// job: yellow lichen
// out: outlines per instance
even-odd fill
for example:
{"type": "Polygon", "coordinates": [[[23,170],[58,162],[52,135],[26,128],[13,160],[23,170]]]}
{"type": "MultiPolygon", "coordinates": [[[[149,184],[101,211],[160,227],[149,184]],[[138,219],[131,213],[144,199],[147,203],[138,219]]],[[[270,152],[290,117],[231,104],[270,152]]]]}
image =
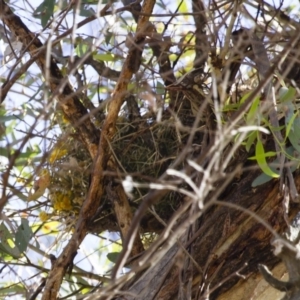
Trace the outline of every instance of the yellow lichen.
{"type": "Polygon", "coordinates": [[[42,222],[46,222],[50,217],[45,211],[41,211],[39,214],[39,217],[42,222]]]}
{"type": "Polygon", "coordinates": [[[66,115],[64,113],[62,117],[62,122],[65,124],[69,124],[70,122],[70,121],[66,115]]]}
{"type": "Polygon", "coordinates": [[[51,153],[48,159],[49,163],[52,164],[56,161],[60,159],[65,156],[68,152],[66,149],[62,148],[54,148],[51,153]]]}
{"type": "Polygon", "coordinates": [[[73,208],[70,197],[72,195],[68,194],[66,194],[59,192],[55,192],[51,197],[53,203],[53,207],[55,210],[62,211],[69,211],[73,208]]]}

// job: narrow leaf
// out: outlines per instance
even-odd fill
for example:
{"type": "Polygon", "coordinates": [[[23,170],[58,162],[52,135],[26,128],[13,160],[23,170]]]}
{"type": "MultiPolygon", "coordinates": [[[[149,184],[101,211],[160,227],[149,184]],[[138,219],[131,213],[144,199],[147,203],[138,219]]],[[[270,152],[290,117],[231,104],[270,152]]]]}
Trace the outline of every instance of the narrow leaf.
{"type": "Polygon", "coordinates": [[[249,152],[249,151],[257,136],[257,132],[256,131],[252,131],[254,132],[251,132],[247,139],[245,147],[247,152],[249,152]]]}
{"type": "Polygon", "coordinates": [[[268,165],[266,159],[266,153],[265,153],[263,145],[261,141],[258,136],[256,147],[255,156],[258,163],[258,164],[264,173],[270,176],[270,177],[277,178],[279,177],[279,174],[275,173],[268,165]]]}
{"type": "Polygon", "coordinates": [[[14,244],[14,243],[12,234],[11,234],[3,222],[0,225],[0,242],[1,240],[0,246],[1,246],[0,248],[13,257],[17,258],[20,257],[20,253],[18,248],[12,245],[14,244]]]}
{"type": "Polygon", "coordinates": [[[21,253],[25,251],[32,236],[32,231],[29,225],[29,223],[27,219],[23,219],[22,217],[21,221],[21,225],[18,228],[16,234],[16,245],[21,253]]]}
{"type": "Polygon", "coordinates": [[[34,12],[33,15],[34,16],[41,19],[41,23],[44,28],[47,24],[50,18],[52,17],[55,5],[55,0],[44,0],[37,8],[34,12]]]}
{"type": "Polygon", "coordinates": [[[108,53],[106,54],[97,54],[93,55],[93,57],[95,60],[102,61],[116,61],[117,59],[117,58],[114,54],[108,53]]]}
{"type": "Polygon", "coordinates": [[[252,123],[255,118],[255,117],[257,114],[259,106],[260,100],[258,97],[256,97],[253,102],[250,108],[246,118],[246,123],[248,124],[252,123]]]}
{"type": "Polygon", "coordinates": [[[118,257],[120,253],[121,252],[111,252],[107,254],[107,258],[112,262],[114,263],[116,262],[118,257]]]}
{"type": "Polygon", "coordinates": [[[300,152],[300,118],[298,115],[294,120],[293,125],[290,129],[288,133],[288,137],[291,143],[295,149],[299,152],[300,152]]]}
{"type": "Polygon", "coordinates": [[[280,96],[279,101],[282,103],[288,101],[292,101],[294,98],[296,93],[296,89],[292,87],[288,88],[290,89],[282,88],[281,87],[279,94],[280,92],[280,96]]]}

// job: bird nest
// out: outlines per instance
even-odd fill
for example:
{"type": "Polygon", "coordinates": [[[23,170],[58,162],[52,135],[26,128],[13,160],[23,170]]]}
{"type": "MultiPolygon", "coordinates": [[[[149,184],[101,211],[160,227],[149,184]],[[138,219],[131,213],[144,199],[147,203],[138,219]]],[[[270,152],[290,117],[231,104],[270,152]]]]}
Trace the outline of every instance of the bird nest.
{"type": "MultiPolygon", "coordinates": [[[[150,119],[139,118],[139,121],[130,122],[123,118],[117,124],[117,130],[110,145],[112,155],[118,167],[118,172],[124,176],[131,175],[133,179],[137,179],[140,182],[149,182],[154,181],[168,168],[170,164],[178,155],[182,148],[183,142],[187,138],[188,134],[179,130],[177,125],[174,120],[170,119],[158,123],[150,119]]],[[[88,192],[92,161],[88,152],[82,143],[70,135],[67,139],[61,137],[53,148],[48,160],[47,168],[50,179],[50,183],[48,187],[52,213],[47,215],[49,217],[61,217],[75,221],[83,202],[88,192]]],[[[156,212],[163,216],[165,215],[165,210],[170,216],[170,206],[176,209],[180,204],[179,194],[172,192],[168,197],[168,201],[167,210],[163,200],[157,207],[156,212]]],[[[101,212],[102,225],[100,231],[117,229],[112,227],[113,222],[105,223],[104,217],[112,214],[111,204],[107,204],[101,212]]],[[[135,202],[142,199],[149,190],[145,189],[134,190],[132,202],[134,211],[136,206],[135,202]]],[[[149,221],[146,217],[145,221],[148,225],[149,221]]]]}

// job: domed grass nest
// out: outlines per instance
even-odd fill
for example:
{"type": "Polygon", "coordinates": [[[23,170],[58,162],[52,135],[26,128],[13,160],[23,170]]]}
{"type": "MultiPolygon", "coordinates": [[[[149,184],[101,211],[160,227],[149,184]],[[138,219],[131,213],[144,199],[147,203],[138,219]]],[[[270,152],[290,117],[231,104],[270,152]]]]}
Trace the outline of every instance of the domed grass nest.
{"type": "MultiPolygon", "coordinates": [[[[124,118],[120,119],[117,125],[117,131],[110,145],[112,154],[117,164],[119,172],[124,179],[126,175],[131,175],[136,181],[145,183],[156,180],[169,166],[172,161],[177,157],[182,148],[189,133],[180,131],[176,123],[172,118],[160,122],[156,122],[151,119],[147,119],[141,118],[137,121],[131,122],[124,118]]],[[[70,135],[66,140],[62,135],[53,148],[49,158],[47,167],[50,175],[49,196],[53,210],[52,217],[59,216],[66,220],[70,219],[74,221],[86,196],[88,191],[92,161],[88,152],[80,141],[70,135]]],[[[116,222],[110,202],[105,200],[100,202],[106,204],[102,207],[100,215],[96,217],[98,225],[93,227],[92,231],[100,232],[106,230],[114,231],[117,230],[116,222]]],[[[176,209],[180,204],[182,199],[182,195],[172,192],[155,207],[156,213],[158,213],[162,219],[167,220],[173,211],[170,207],[176,209]]],[[[138,203],[149,190],[145,188],[143,189],[135,189],[133,192],[133,199],[130,199],[133,211],[138,207],[138,203]]],[[[150,225],[158,222],[152,222],[154,217],[149,213],[144,219],[142,223],[142,230],[146,232],[160,230],[150,225]]],[[[102,197],[106,198],[107,194],[102,197]]]]}

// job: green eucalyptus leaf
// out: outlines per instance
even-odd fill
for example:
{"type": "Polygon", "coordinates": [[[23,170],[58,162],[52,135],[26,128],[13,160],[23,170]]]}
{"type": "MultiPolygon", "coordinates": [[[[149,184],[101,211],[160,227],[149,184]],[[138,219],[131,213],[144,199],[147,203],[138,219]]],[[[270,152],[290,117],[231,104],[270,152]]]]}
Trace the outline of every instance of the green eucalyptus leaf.
{"type": "Polygon", "coordinates": [[[95,13],[94,9],[90,8],[88,8],[88,9],[84,7],[80,9],[79,15],[85,17],[89,17],[95,15],[95,13]]]}
{"type": "Polygon", "coordinates": [[[286,126],[286,137],[288,137],[290,133],[291,130],[294,130],[294,122],[297,116],[298,116],[298,111],[296,114],[292,113],[292,115],[289,114],[289,116],[285,118],[286,126]]]}
{"type": "Polygon", "coordinates": [[[0,147],[0,156],[3,156],[8,158],[8,157],[10,153],[8,149],[3,147],[0,147]]]}
{"type": "MultiPolygon", "coordinates": [[[[24,295],[28,293],[27,289],[21,284],[11,284],[6,287],[1,286],[0,291],[0,296],[4,298],[1,299],[8,299],[6,298],[10,295],[8,294],[22,294],[24,295]]],[[[12,297],[11,299],[14,297],[12,296],[10,297],[12,297]]]]}
{"type": "Polygon", "coordinates": [[[107,30],[105,34],[105,42],[108,46],[109,45],[111,40],[114,36],[113,32],[108,30],[107,30]]]}
{"type": "Polygon", "coordinates": [[[186,1],[177,0],[177,6],[179,6],[179,12],[184,13],[188,12],[188,8],[187,3],[186,1]]]}
{"type": "Polygon", "coordinates": [[[253,123],[253,121],[257,115],[257,114],[259,107],[260,100],[259,97],[256,97],[252,103],[252,104],[247,115],[246,119],[246,123],[249,124],[253,123]]]}
{"type": "Polygon", "coordinates": [[[249,152],[249,151],[251,147],[254,143],[257,137],[257,133],[258,132],[254,131],[250,133],[246,141],[245,147],[247,152],[249,152]]]}
{"type": "Polygon", "coordinates": [[[4,116],[0,116],[0,122],[2,123],[7,122],[13,120],[19,119],[22,118],[22,114],[18,114],[20,115],[12,115],[4,116]]]}
{"type": "Polygon", "coordinates": [[[276,152],[272,151],[267,151],[269,152],[262,152],[259,154],[256,153],[256,155],[248,158],[250,160],[257,160],[258,155],[262,157],[272,157],[276,156],[276,152]]]}
{"type": "Polygon", "coordinates": [[[292,87],[288,88],[289,89],[285,88],[281,88],[279,92],[279,100],[281,103],[285,102],[289,101],[288,102],[292,101],[295,97],[296,91],[296,89],[292,87]]]}
{"type": "Polygon", "coordinates": [[[159,81],[157,81],[156,91],[158,93],[156,94],[163,95],[165,94],[165,85],[159,81]]]}
{"type": "Polygon", "coordinates": [[[103,54],[94,54],[93,57],[95,60],[100,61],[107,61],[105,62],[111,61],[109,62],[114,61],[118,60],[118,59],[114,54],[110,53],[107,53],[103,54]]]}
{"type": "Polygon", "coordinates": [[[288,138],[291,143],[295,149],[299,152],[300,152],[300,117],[298,116],[294,119],[293,123],[290,127],[290,129],[288,133],[288,138]]]}
{"type": "Polygon", "coordinates": [[[114,263],[116,263],[117,260],[120,253],[121,252],[111,252],[107,254],[107,256],[108,260],[109,260],[114,263]]]}
{"type": "Polygon", "coordinates": [[[274,178],[278,178],[279,176],[279,174],[273,171],[268,165],[267,160],[266,162],[266,157],[274,156],[274,152],[265,152],[264,149],[263,145],[261,141],[258,136],[255,151],[255,159],[256,159],[259,166],[265,174],[269,176],[274,178]]]}
{"type": "Polygon", "coordinates": [[[32,230],[27,219],[23,219],[22,217],[21,221],[21,225],[17,229],[15,241],[16,245],[20,251],[20,252],[24,252],[27,248],[29,242],[32,236],[32,230]]]}
{"type": "Polygon", "coordinates": [[[1,223],[0,226],[0,250],[4,251],[5,252],[15,258],[19,258],[21,254],[19,250],[16,246],[12,246],[14,245],[14,240],[12,235],[7,228],[4,223],[1,223]]]}
{"type": "Polygon", "coordinates": [[[268,182],[273,179],[273,177],[266,175],[268,174],[263,173],[261,174],[253,181],[251,185],[252,187],[256,187],[268,182]]]}
{"type": "Polygon", "coordinates": [[[37,155],[41,153],[41,149],[36,145],[32,146],[34,147],[27,147],[26,151],[22,153],[19,154],[16,160],[15,166],[17,167],[19,166],[23,166],[31,162],[37,155]]]}
{"type": "Polygon", "coordinates": [[[240,100],[241,105],[243,103],[251,96],[252,92],[247,92],[249,93],[245,93],[240,100]]]}
{"type": "Polygon", "coordinates": [[[33,14],[34,17],[39,18],[41,19],[41,23],[43,27],[45,27],[52,16],[54,11],[55,4],[55,0],[44,0],[36,9],[33,14]]]}
{"type": "MultiPolygon", "coordinates": [[[[293,172],[298,168],[299,164],[299,160],[292,157],[295,155],[295,148],[292,146],[289,147],[286,150],[285,156],[286,155],[291,158],[289,162],[293,162],[293,163],[290,167],[291,172],[293,172]]],[[[264,173],[262,173],[255,179],[254,180],[251,185],[252,187],[256,187],[263,184],[268,182],[274,178],[264,173]]],[[[270,168],[275,174],[277,171],[277,170],[279,163],[280,163],[278,158],[277,158],[271,163],[270,164],[270,168]]]]}
{"type": "Polygon", "coordinates": [[[89,49],[90,48],[88,44],[84,43],[79,43],[76,48],[75,50],[76,54],[78,57],[82,57],[89,49]]]}

